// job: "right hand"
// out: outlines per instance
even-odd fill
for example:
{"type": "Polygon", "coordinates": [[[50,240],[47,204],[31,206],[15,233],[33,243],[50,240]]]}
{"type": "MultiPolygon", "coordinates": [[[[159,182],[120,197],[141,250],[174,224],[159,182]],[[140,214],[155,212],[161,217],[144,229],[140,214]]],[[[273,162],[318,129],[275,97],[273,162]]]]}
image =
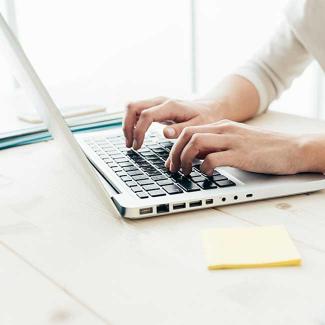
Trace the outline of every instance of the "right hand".
{"type": "Polygon", "coordinates": [[[136,150],[142,147],[145,134],[148,129],[153,122],[162,122],[171,121],[175,123],[164,127],[164,136],[167,138],[173,139],[177,138],[185,127],[197,125],[207,124],[215,122],[222,117],[217,118],[216,109],[209,106],[207,101],[201,101],[197,100],[193,101],[174,100],[163,97],[156,97],[156,98],[130,103],[127,107],[127,111],[123,123],[123,130],[126,140],[126,147],[132,147],[136,150]]]}

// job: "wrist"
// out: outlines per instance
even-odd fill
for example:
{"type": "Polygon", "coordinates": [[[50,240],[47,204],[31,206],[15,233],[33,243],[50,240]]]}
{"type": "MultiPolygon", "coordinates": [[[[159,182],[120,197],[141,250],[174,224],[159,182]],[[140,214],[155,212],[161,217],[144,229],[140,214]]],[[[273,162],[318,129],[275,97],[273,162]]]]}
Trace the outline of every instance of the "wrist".
{"type": "Polygon", "coordinates": [[[305,135],[297,138],[298,157],[299,163],[298,172],[312,172],[325,173],[325,137],[317,135],[305,135]]]}
{"type": "Polygon", "coordinates": [[[202,98],[195,101],[205,106],[208,110],[209,119],[210,123],[212,123],[225,119],[232,119],[229,115],[229,106],[226,100],[221,98],[215,99],[210,99],[202,98]]]}

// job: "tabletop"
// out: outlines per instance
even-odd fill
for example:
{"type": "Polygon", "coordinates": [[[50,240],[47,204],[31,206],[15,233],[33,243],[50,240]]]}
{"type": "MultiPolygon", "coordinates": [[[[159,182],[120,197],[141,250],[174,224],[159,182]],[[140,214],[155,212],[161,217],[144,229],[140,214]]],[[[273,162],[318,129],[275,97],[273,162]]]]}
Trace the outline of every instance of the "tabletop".
{"type": "MultiPolygon", "coordinates": [[[[325,191],[203,210],[140,220],[126,220],[115,215],[101,206],[82,180],[75,176],[64,155],[54,142],[42,143],[1,151],[0,160],[0,325],[33,324],[74,324],[83,325],[112,324],[120,325],[139,324],[162,325],[217,324],[325,324],[325,191]],[[201,239],[201,231],[209,228],[284,224],[302,255],[303,265],[295,267],[208,271],[203,254],[201,239]]],[[[270,111],[248,123],[272,129],[296,133],[324,131],[325,122],[270,111]]]]}

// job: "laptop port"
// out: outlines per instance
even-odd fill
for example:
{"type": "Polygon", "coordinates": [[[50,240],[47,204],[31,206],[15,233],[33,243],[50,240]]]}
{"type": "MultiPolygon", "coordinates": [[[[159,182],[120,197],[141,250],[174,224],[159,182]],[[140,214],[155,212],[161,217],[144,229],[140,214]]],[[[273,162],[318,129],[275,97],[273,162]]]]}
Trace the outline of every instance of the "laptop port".
{"type": "Polygon", "coordinates": [[[249,198],[253,197],[253,194],[246,194],[246,197],[249,198]]]}
{"type": "Polygon", "coordinates": [[[181,209],[185,209],[186,205],[185,203],[177,203],[173,205],[173,209],[176,210],[181,209]]]}
{"type": "Polygon", "coordinates": [[[162,205],[158,205],[157,208],[157,213],[168,213],[169,211],[169,205],[167,204],[160,204],[162,205]]]}
{"type": "Polygon", "coordinates": [[[147,207],[149,208],[143,208],[139,210],[140,214],[140,215],[149,214],[153,212],[153,208],[151,207],[147,207]]]}
{"type": "Polygon", "coordinates": [[[191,207],[195,207],[202,206],[202,201],[200,200],[198,201],[196,201],[190,202],[189,206],[191,207]]]}
{"type": "Polygon", "coordinates": [[[238,195],[234,196],[234,200],[238,200],[238,196],[236,196],[238,195]]]}
{"type": "Polygon", "coordinates": [[[207,205],[212,204],[213,204],[213,199],[207,199],[206,202],[207,205]]]}

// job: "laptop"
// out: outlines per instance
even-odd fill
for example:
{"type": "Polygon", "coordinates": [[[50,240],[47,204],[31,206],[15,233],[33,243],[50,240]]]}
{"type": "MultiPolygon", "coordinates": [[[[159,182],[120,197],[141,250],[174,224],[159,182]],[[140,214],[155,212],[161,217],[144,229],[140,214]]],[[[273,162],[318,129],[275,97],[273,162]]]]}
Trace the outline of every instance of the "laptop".
{"type": "Polygon", "coordinates": [[[219,206],[315,191],[325,188],[325,175],[309,173],[288,176],[277,176],[245,172],[231,167],[217,168],[210,178],[200,172],[200,160],[194,162],[191,174],[186,177],[180,172],[172,174],[165,168],[164,164],[174,143],[164,138],[159,125],[153,125],[147,134],[142,148],[137,151],[126,148],[124,138],[120,127],[98,132],[73,135],[67,125],[54,102],[26,56],[21,46],[2,16],[0,14],[0,36],[1,52],[5,54],[11,66],[14,76],[26,91],[52,135],[64,151],[69,160],[73,162],[75,169],[91,189],[105,205],[114,206],[116,211],[123,217],[134,219],[150,217],[219,206]]]}

